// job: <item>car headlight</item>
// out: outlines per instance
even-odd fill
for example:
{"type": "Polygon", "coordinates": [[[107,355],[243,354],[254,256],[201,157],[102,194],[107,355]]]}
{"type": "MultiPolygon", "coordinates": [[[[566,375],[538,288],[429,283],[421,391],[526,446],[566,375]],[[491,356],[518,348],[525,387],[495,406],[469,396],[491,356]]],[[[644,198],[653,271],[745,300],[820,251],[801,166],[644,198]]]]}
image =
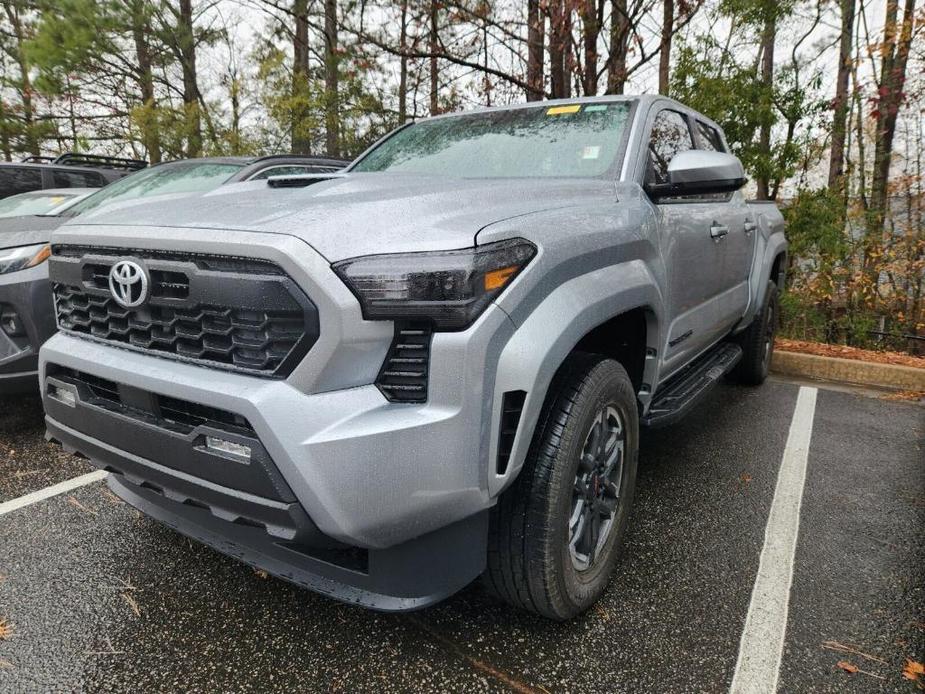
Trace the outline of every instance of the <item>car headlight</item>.
{"type": "Polygon", "coordinates": [[[0,250],[0,274],[3,274],[33,267],[47,260],[50,255],[50,245],[46,244],[38,244],[36,245],[24,246],[0,250]]]}
{"type": "Polygon", "coordinates": [[[390,254],[359,257],[334,263],[333,268],[360,300],[365,319],[372,320],[416,319],[431,321],[437,330],[461,330],[467,328],[502,291],[535,255],[537,247],[523,239],[513,239],[476,247],[449,251],[390,254]]]}

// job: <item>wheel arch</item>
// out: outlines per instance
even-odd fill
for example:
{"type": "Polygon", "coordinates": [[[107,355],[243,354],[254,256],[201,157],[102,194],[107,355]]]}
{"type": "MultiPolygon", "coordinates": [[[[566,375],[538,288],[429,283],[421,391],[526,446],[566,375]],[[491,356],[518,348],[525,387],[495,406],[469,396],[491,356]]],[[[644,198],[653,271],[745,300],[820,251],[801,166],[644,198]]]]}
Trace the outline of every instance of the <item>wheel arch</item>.
{"type": "Polygon", "coordinates": [[[568,356],[576,350],[598,352],[632,364],[624,364],[633,382],[641,409],[645,408],[651,395],[651,385],[657,378],[656,368],[663,321],[662,301],[658,286],[642,261],[632,261],[575,278],[557,288],[524,320],[502,351],[498,364],[493,395],[487,467],[489,496],[495,497],[515,479],[522,466],[553,377],[568,356]],[[512,393],[524,393],[515,425],[516,434],[504,444],[510,449],[506,453],[502,444],[503,417],[506,398],[512,393]]]}

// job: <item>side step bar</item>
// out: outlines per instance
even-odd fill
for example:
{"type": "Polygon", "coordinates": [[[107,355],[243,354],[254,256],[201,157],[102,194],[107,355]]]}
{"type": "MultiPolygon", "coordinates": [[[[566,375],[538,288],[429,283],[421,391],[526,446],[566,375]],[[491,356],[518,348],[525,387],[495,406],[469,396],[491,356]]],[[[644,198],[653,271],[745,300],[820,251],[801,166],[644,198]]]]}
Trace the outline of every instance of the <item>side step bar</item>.
{"type": "Polygon", "coordinates": [[[727,373],[737,364],[742,355],[742,347],[729,343],[724,343],[703,356],[670,380],[656,392],[649,409],[640,422],[643,426],[656,427],[672,424],[680,419],[727,373]]]}

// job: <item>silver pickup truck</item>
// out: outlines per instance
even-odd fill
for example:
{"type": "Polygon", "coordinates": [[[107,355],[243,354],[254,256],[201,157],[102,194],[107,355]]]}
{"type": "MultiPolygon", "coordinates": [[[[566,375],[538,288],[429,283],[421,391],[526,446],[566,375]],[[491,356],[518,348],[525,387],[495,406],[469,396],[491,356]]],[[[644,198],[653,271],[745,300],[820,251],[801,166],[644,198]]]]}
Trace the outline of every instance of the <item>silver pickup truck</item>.
{"type": "Polygon", "coordinates": [[[40,373],[49,436],[111,473],[108,484],[121,498],[180,532],[288,580],[348,602],[391,611],[421,608],[451,595],[480,575],[489,590],[515,605],[555,619],[568,619],[589,607],[604,590],[619,558],[634,492],[640,428],[675,421],[726,374],[755,386],[767,377],[786,255],[782,216],[773,205],[745,202],[743,171],[716,124],[674,101],[656,96],[611,96],[482,110],[427,119],[398,129],[365,152],[344,174],[278,177],[223,187],[177,202],[141,204],[84,215],[54,232],[50,265],[59,331],[41,350],[40,373]]]}

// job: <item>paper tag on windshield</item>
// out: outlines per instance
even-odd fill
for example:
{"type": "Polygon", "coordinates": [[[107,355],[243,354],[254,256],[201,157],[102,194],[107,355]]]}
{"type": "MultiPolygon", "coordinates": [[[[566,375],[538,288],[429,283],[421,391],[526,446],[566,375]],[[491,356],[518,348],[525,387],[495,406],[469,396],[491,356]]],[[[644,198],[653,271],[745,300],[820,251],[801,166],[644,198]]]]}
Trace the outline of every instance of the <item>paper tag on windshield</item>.
{"type": "Polygon", "coordinates": [[[582,159],[595,159],[599,158],[601,147],[599,146],[585,146],[582,152],[582,159]]]}

